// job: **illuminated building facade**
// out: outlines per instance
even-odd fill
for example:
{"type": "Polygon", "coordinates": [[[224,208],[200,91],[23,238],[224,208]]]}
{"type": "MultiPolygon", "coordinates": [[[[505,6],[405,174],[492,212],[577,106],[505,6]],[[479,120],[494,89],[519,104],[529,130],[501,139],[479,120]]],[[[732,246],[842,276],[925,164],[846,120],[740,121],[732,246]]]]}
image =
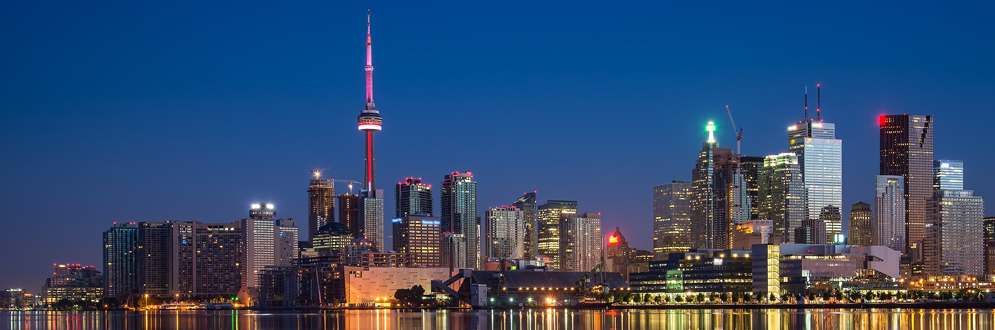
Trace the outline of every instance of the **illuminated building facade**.
{"type": "Polygon", "coordinates": [[[839,207],[831,205],[823,207],[818,219],[824,224],[826,238],[825,236],[824,242],[829,243],[843,243],[837,241],[837,235],[841,234],[842,222],[842,216],[839,207]]]}
{"type": "Polygon", "coordinates": [[[924,246],[925,268],[927,275],[938,276],[984,276],[984,242],[983,238],[984,226],[983,221],[984,203],[983,198],[974,195],[972,190],[937,190],[931,209],[931,225],[927,227],[927,239],[928,245],[924,246]],[[932,245],[938,247],[938,251],[932,249],[932,245]]]}
{"type": "Polygon", "coordinates": [[[750,215],[749,219],[764,219],[759,216],[758,204],[760,180],[760,172],[764,165],[766,157],[758,156],[748,156],[740,155],[740,166],[743,179],[746,183],[747,197],[749,197],[750,205],[750,215]]]}
{"type": "Polygon", "coordinates": [[[560,233],[561,237],[560,252],[561,271],[576,272],[589,271],[601,262],[603,245],[603,238],[601,234],[601,224],[600,213],[588,213],[578,213],[566,214],[561,223],[560,233]]]}
{"type": "Polygon", "coordinates": [[[846,243],[861,246],[868,246],[877,245],[875,242],[875,231],[873,221],[873,213],[869,204],[863,202],[859,202],[852,205],[849,217],[849,223],[848,234],[846,239],[846,243]]]}
{"type": "Polygon", "coordinates": [[[402,218],[395,218],[392,220],[393,232],[393,250],[399,253],[413,255],[415,259],[414,264],[419,267],[442,267],[441,252],[442,239],[441,234],[441,220],[436,217],[432,217],[425,215],[408,215],[402,218]]]}
{"type": "Polygon", "coordinates": [[[103,233],[103,242],[104,246],[103,253],[105,296],[122,302],[139,289],[138,274],[138,237],[139,230],[136,223],[125,223],[119,224],[115,223],[112,227],[103,233]]]}
{"type": "Polygon", "coordinates": [[[339,261],[346,259],[346,251],[347,247],[353,240],[351,233],[347,227],[340,223],[328,223],[320,228],[312,239],[314,249],[318,256],[325,257],[330,257],[337,256],[339,261]]]}
{"type": "Polygon", "coordinates": [[[880,135],[880,175],[903,176],[906,213],[906,246],[904,251],[912,257],[913,262],[920,262],[923,248],[922,243],[926,235],[926,229],[930,222],[929,208],[934,196],[934,175],[933,140],[934,116],[902,114],[898,115],[884,115],[879,117],[880,135]]]}
{"type": "MultiPolygon", "coordinates": [[[[465,243],[465,254],[454,256],[455,259],[464,259],[457,262],[458,268],[471,268],[475,269],[480,266],[479,257],[481,250],[479,228],[477,222],[477,187],[471,172],[454,172],[445,176],[441,185],[442,189],[440,201],[441,207],[441,229],[443,233],[460,234],[465,243]]],[[[452,240],[443,240],[443,250],[453,250],[445,246],[452,240]]]]}
{"type": "Polygon", "coordinates": [[[873,222],[875,237],[875,244],[884,246],[897,251],[906,251],[906,206],[904,176],[877,175],[875,181],[875,214],[873,222]]]}
{"type": "Polygon", "coordinates": [[[690,214],[691,186],[691,182],[676,180],[668,184],[657,185],[653,187],[653,252],[656,260],[662,260],[670,253],[688,251],[691,247],[691,219],[690,214]]]}
{"type": "Polygon", "coordinates": [[[385,250],[384,241],[384,197],[382,189],[376,189],[375,191],[363,192],[360,199],[360,212],[362,221],[358,231],[359,237],[365,238],[374,244],[374,249],[381,251],[385,250]]]}
{"type": "Polygon", "coordinates": [[[779,234],[783,240],[791,242],[794,231],[801,226],[801,221],[805,219],[807,215],[804,183],[802,179],[801,170],[797,156],[792,153],[783,153],[776,155],[772,155],[764,157],[764,164],[760,171],[758,198],[756,205],[759,219],[773,220],[773,231],[779,234]]]}
{"type": "Polygon", "coordinates": [[[983,234],[985,266],[985,274],[995,274],[995,217],[987,217],[983,219],[983,234]]]}
{"type": "Polygon", "coordinates": [[[100,302],[104,295],[104,285],[102,273],[93,266],[82,266],[79,264],[59,264],[54,266],[53,276],[47,279],[42,289],[41,297],[43,305],[52,305],[64,299],[71,302],[88,303],[96,303],[100,302]]]}
{"type": "Polygon", "coordinates": [[[420,178],[406,178],[405,181],[397,183],[395,187],[395,200],[396,210],[395,217],[399,218],[411,215],[421,214],[433,216],[433,203],[431,189],[431,185],[422,183],[420,178]]]}
{"type": "MultiPolygon", "coordinates": [[[[818,119],[805,118],[807,119],[788,128],[789,151],[797,155],[802,178],[805,186],[806,214],[805,219],[818,219],[823,208],[831,205],[837,207],[842,206],[842,141],[835,138],[835,125],[818,119]]],[[[834,235],[842,232],[841,222],[826,223],[826,234],[834,235]]]]}
{"type": "Polygon", "coordinates": [[[308,196],[308,228],[309,238],[313,236],[318,230],[322,226],[329,222],[334,222],[335,210],[335,191],[332,179],[320,179],[321,170],[312,171],[314,178],[310,180],[307,192],[308,196]]]}
{"type": "Polygon", "coordinates": [[[934,190],[964,190],[964,165],[962,160],[936,160],[934,163],[934,190]]]}
{"type": "Polygon", "coordinates": [[[486,223],[485,240],[485,254],[488,258],[503,259],[522,259],[524,254],[525,249],[524,245],[526,238],[524,212],[516,207],[513,206],[509,207],[492,207],[487,210],[485,214],[486,223]]]}
{"type": "Polygon", "coordinates": [[[569,214],[573,214],[577,213],[578,205],[577,201],[553,200],[548,200],[546,203],[537,207],[537,221],[538,225],[537,242],[537,256],[546,260],[546,265],[551,269],[559,270],[561,266],[560,260],[561,252],[561,231],[560,224],[562,218],[569,214]]]}
{"type": "Polygon", "coordinates": [[[243,285],[254,290],[257,286],[257,274],[266,266],[275,265],[276,250],[274,245],[276,235],[274,224],[276,212],[272,204],[255,203],[251,206],[249,218],[241,220],[242,243],[244,244],[243,264],[245,269],[242,280],[243,285]]]}
{"type": "MultiPolygon", "coordinates": [[[[727,247],[730,243],[728,235],[731,225],[740,222],[736,217],[734,205],[745,206],[750,203],[743,203],[742,199],[736,196],[747,197],[741,192],[746,188],[735,174],[736,162],[736,155],[731,149],[720,148],[714,137],[715,126],[713,122],[709,122],[706,128],[709,134],[692,172],[692,181],[690,207],[691,229],[691,247],[696,248],[721,249],[727,247]],[[733,189],[741,190],[737,194],[733,189]]],[[[748,214],[750,211],[738,208],[740,213],[748,214]]]]}
{"type": "Polygon", "coordinates": [[[515,201],[512,205],[523,211],[524,228],[525,232],[523,259],[534,259],[538,254],[537,249],[538,235],[537,210],[537,192],[525,193],[515,201]]]}

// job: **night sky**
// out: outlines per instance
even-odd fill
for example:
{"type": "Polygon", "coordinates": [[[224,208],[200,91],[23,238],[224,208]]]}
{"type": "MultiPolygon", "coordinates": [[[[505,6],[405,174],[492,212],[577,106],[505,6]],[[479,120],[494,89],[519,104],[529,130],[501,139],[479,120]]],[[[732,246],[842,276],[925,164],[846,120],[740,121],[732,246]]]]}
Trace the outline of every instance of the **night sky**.
{"type": "Polygon", "coordinates": [[[387,215],[393,215],[393,184],[411,175],[433,184],[438,211],[438,188],[445,173],[471,170],[478,182],[479,215],[490,206],[508,205],[526,191],[538,190],[539,199],[577,199],[581,211],[602,212],[603,230],[612,232],[617,225],[634,248],[651,249],[651,187],[674,180],[689,180],[709,120],[715,120],[722,147],[736,147],[724,105],[729,104],[744,131],[743,154],[760,156],[787,151],[786,127],[803,118],[803,89],[809,85],[814,110],[814,85],[822,83],[822,118],[835,124],[844,149],[844,219],[855,201],[873,202],[873,176],[878,174],[877,115],[895,113],[936,114],[935,157],[965,160],[966,187],[987,198],[995,195],[990,147],[995,85],[993,4],[880,2],[631,4],[612,2],[541,3],[509,7],[496,3],[457,2],[429,7],[417,2],[349,4],[195,3],[135,3],[4,1],[0,3],[0,204],[3,216],[0,244],[0,288],[19,287],[36,294],[55,263],[101,264],[101,234],[115,222],[182,220],[228,222],[247,217],[250,202],[275,202],[279,217],[294,217],[306,236],[306,192],[310,169],[328,167],[327,178],[362,180],[363,134],[356,129],[356,117],[364,105],[364,53],[366,9],[372,9],[375,97],[385,128],[377,134],[378,182],[388,196],[387,215]]]}

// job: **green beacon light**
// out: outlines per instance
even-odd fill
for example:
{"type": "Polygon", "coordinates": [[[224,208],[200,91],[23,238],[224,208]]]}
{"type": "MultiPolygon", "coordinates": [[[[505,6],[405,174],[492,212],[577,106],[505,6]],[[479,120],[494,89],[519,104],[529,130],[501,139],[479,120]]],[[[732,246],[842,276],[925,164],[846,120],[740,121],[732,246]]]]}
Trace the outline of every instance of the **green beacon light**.
{"type": "Polygon", "coordinates": [[[716,128],[715,125],[713,121],[709,121],[706,127],[706,132],[707,130],[709,134],[708,137],[708,143],[715,143],[714,132],[716,128]]]}

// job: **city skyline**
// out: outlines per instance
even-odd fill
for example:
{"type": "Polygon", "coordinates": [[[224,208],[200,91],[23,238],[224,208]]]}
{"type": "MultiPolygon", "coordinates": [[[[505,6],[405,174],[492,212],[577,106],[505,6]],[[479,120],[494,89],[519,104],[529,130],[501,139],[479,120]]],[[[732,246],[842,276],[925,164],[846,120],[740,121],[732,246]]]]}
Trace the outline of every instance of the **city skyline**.
{"type": "MultiPolygon", "coordinates": [[[[934,115],[943,123],[938,129],[935,159],[962,159],[968,168],[964,188],[989,197],[994,174],[979,170],[987,157],[969,151],[953,131],[955,122],[973,138],[983,138],[981,124],[995,118],[978,110],[992,66],[969,54],[966,63],[932,70],[913,60],[943,54],[900,55],[896,66],[874,64],[878,70],[866,76],[857,64],[852,71],[833,72],[853,63],[806,51],[802,61],[777,66],[762,58],[775,51],[751,51],[734,58],[716,55],[687,64],[666,64],[653,57],[673,49],[647,37],[672,26],[643,13],[621,26],[607,27],[622,20],[622,8],[609,11],[595,30],[579,17],[557,17],[579,31],[554,29],[542,40],[555,42],[532,51],[533,45],[514,42],[528,31],[515,27],[506,36],[490,30],[493,18],[476,23],[466,17],[446,17],[484,32],[459,58],[441,55],[453,50],[439,40],[405,41],[448,24],[415,24],[400,8],[373,8],[378,23],[378,99],[392,117],[377,139],[381,183],[416,176],[436,185],[451,171],[473,171],[479,184],[478,217],[489,207],[509,204],[523,192],[537,191],[540,205],[549,200],[576,200],[585,206],[578,211],[602,211],[602,228],[623,227],[632,246],[650,250],[652,236],[630,234],[652,228],[651,187],[690,177],[689,173],[704,136],[704,123],[712,119],[718,127],[715,138],[725,147],[732,147],[736,135],[726,122],[723,105],[729,104],[744,129],[743,155],[762,156],[787,152],[783,128],[800,118],[802,87],[824,84],[824,119],[837,125],[839,138],[849,141],[876,141],[878,115],[904,113],[934,115]],[[523,159],[539,159],[549,151],[596,155],[567,167],[559,160],[533,162],[497,161],[488,156],[506,151],[524,140],[532,142],[523,159]],[[644,71],[619,76],[615,51],[595,51],[582,55],[570,51],[590,47],[616,48],[625,45],[646,50],[632,59],[644,71]],[[443,119],[465,114],[479,130],[471,130],[467,137],[442,143],[443,119]],[[573,38],[614,33],[649,26],[635,36],[601,39],[574,46],[567,44],[573,38]],[[612,117],[616,109],[640,108],[647,117],[633,124],[612,117]],[[504,120],[538,113],[554,120],[556,128],[526,120],[510,125],[504,120]],[[455,61],[470,69],[469,73],[441,73],[432,68],[443,61],[455,61]],[[484,55],[481,40],[497,42],[512,59],[484,55]],[[549,64],[538,71],[520,65],[526,52],[549,64]],[[411,135],[424,134],[426,150],[410,150],[411,135]],[[703,77],[678,87],[697,70],[705,70],[703,77]],[[626,80],[618,86],[593,80],[612,78],[626,80]],[[751,76],[767,69],[786,76],[751,76]],[[579,127],[596,133],[585,135],[569,134],[579,127]],[[594,59],[594,66],[576,69],[586,59],[594,59]],[[541,86],[544,94],[537,96],[526,89],[541,86]],[[954,80],[957,89],[932,80],[954,80]],[[451,150],[470,150],[465,158],[451,150]],[[617,197],[619,191],[632,191],[634,195],[617,197]],[[474,63],[491,61],[496,69],[474,63]],[[921,76],[901,82],[910,72],[921,76]]],[[[79,50],[33,59],[24,57],[51,47],[4,34],[17,46],[1,69],[15,79],[0,80],[3,112],[13,119],[3,124],[5,147],[17,162],[3,162],[3,195],[13,218],[28,220],[11,228],[33,241],[14,240],[0,244],[4,251],[29,250],[33,253],[3,253],[0,262],[26,265],[23,271],[0,275],[0,286],[34,288],[51,263],[69,260],[99,265],[100,247],[94,239],[113,222],[166,221],[232,222],[244,217],[244,209],[254,201],[273,203],[283,217],[294,217],[301,228],[307,216],[306,187],[310,169],[329,167],[327,178],[362,178],[362,135],[352,126],[359,97],[357,23],[364,8],[357,6],[328,17],[307,16],[300,25],[282,27],[286,33],[313,28],[300,45],[288,45],[274,37],[259,41],[317,55],[293,55],[282,53],[230,53],[240,61],[209,70],[216,57],[186,58],[194,63],[173,76],[154,67],[145,79],[128,72],[146,61],[163,60],[141,48],[110,48],[97,53],[123,51],[121,65],[79,50]],[[304,63],[240,73],[234,71],[284,59],[304,63]],[[95,66],[107,66],[112,75],[91,88],[88,83],[95,66]],[[185,76],[201,71],[216,75],[198,83],[185,76]],[[52,185],[76,186],[69,196],[55,194],[52,185]],[[315,119],[329,125],[310,134],[315,119]],[[246,162],[261,149],[270,156],[246,162]],[[63,200],[59,208],[46,207],[55,197],[63,200]],[[58,73],[40,66],[57,61],[58,73]],[[315,65],[314,72],[296,74],[315,65]],[[133,79],[139,86],[122,86],[133,79]]],[[[855,201],[873,201],[878,145],[849,143],[844,152],[843,217],[855,201]]],[[[217,50],[203,42],[242,34],[219,27],[218,35],[193,38],[191,49],[217,50]]],[[[39,40],[87,39],[76,32],[43,30],[34,34],[39,40]]],[[[842,45],[842,33],[828,33],[816,50],[842,45]]],[[[168,33],[160,44],[143,40],[140,46],[187,45],[168,33]]],[[[903,45],[875,40],[869,51],[885,52],[903,45]]],[[[134,22],[121,18],[82,29],[113,29],[113,23],[134,22]]],[[[730,39],[714,28],[698,32],[718,40],[730,39]]],[[[542,15],[523,12],[517,18],[538,24],[542,15]]],[[[898,31],[879,28],[871,35],[903,37],[898,31]]],[[[666,35],[688,48],[697,44],[672,34],[666,35]]],[[[12,18],[3,27],[38,24],[12,18]]],[[[795,34],[773,33],[778,44],[795,34]]],[[[195,19],[192,26],[210,27],[210,21],[195,19]]],[[[126,41],[133,35],[122,32],[111,40],[126,41]]],[[[910,47],[915,50],[942,42],[926,38],[926,45],[910,47]]],[[[990,37],[993,29],[981,25],[979,33],[990,37]]],[[[230,39],[231,45],[250,47],[251,43],[230,39]]],[[[167,67],[181,67],[182,61],[166,61],[167,67]]],[[[157,32],[155,20],[142,27],[157,32]]],[[[395,206],[388,202],[383,213],[391,214],[395,206]]],[[[972,24],[960,21],[951,31],[972,24]]],[[[680,62],[686,52],[668,58],[680,62]]],[[[79,19],[55,15],[72,23],[79,19]]]]}

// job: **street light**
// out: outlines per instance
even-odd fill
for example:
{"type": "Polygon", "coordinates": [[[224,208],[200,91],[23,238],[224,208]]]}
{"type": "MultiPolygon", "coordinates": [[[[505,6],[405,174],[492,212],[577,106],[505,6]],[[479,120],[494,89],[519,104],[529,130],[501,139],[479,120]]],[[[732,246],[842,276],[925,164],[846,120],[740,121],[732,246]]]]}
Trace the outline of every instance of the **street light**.
{"type": "Polygon", "coordinates": [[[144,294],[145,302],[145,306],[144,306],[147,311],[148,308],[148,302],[149,294],[144,294]]]}

